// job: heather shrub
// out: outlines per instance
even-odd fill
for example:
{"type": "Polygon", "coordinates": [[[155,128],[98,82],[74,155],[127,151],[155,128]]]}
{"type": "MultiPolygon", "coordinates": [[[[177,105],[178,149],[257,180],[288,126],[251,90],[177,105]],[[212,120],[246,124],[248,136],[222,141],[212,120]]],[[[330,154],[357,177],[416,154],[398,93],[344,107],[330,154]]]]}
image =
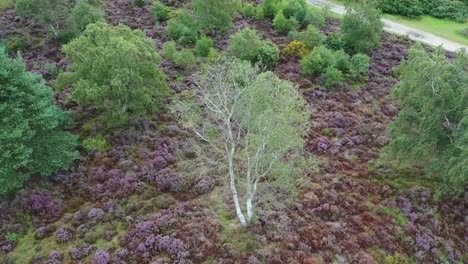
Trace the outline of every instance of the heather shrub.
{"type": "Polygon", "coordinates": [[[178,66],[188,70],[189,69],[193,68],[196,64],[196,58],[192,51],[192,50],[184,48],[185,49],[183,49],[175,54],[174,57],[174,63],[178,66]]]}
{"type": "Polygon", "coordinates": [[[243,11],[245,16],[248,17],[254,17],[256,13],[255,10],[254,6],[250,3],[245,3],[244,6],[243,11]]]}
{"type": "Polygon", "coordinates": [[[343,82],[343,75],[341,71],[337,69],[332,67],[328,67],[325,71],[322,76],[324,80],[324,85],[327,87],[335,86],[343,82]]]}
{"type": "Polygon", "coordinates": [[[264,41],[262,46],[259,51],[259,61],[262,66],[266,68],[269,68],[273,66],[279,59],[279,50],[277,46],[273,42],[269,41],[264,41]]]}
{"type": "Polygon", "coordinates": [[[111,257],[109,253],[103,250],[97,250],[92,261],[93,264],[109,264],[111,261],[111,257]]]}
{"type": "Polygon", "coordinates": [[[198,31],[197,22],[190,13],[189,11],[185,10],[179,10],[176,14],[176,16],[170,19],[167,24],[167,32],[170,37],[178,42],[183,45],[191,45],[195,44],[198,38],[198,31]]]}
{"type": "Polygon", "coordinates": [[[324,72],[328,67],[334,67],[335,63],[336,63],[334,55],[332,51],[328,49],[324,46],[318,46],[311,52],[301,60],[300,65],[301,63],[302,73],[307,76],[312,76],[317,75],[324,72]]]}
{"type": "Polygon", "coordinates": [[[312,49],[315,47],[323,44],[325,40],[325,36],[314,26],[313,25],[309,25],[305,31],[301,33],[301,39],[308,48],[312,49]]]}
{"type": "Polygon", "coordinates": [[[343,34],[343,40],[345,44],[345,48],[348,53],[352,54],[361,52],[365,52],[378,45],[383,25],[380,19],[380,11],[377,9],[375,0],[361,0],[353,4],[347,5],[347,12],[343,19],[341,26],[341,30],[343,34]]]}
{"type": "Polygon", "coordinates": [[[283,50],[283,54],[286,56],[296,56],[301,58],[309,54],[311,50],[307,47],[303,41],[298,40],[294,40],[288,44],[283,50]]]}
{"type": "Polygon", "coordinates": [[[249,28],[245,28],[238,31],[230,37],[230,41],[228,49],[232,54],[241,59],[250,61],[255,62],[257,61],[257,57],[261,48],[263,43],[261,39],[257,34],[256,30],[249,28]]]}
{"type": "Polygon", "coordinates": [[[101,7],[91,5],[84,1],[79,1],[72,10],[71,15],[71,20],[72,18],[74,28],[79,32],[83,32],[88,25],[100,21],[104,21],[105,14],[101,7]]]}
{"type": "Polygon", "coordinates": [[[61,227],[56,231],[55,235],[56,241],[60,243],[64,243],[70,241],[72,238],[73,240],[73,232],[72,228],[68,227],[61,227]]]}
{"type": "Polygon", "coordinates": [[[192,6],[194,14],[197,18],[197,21],[202,29],[209,33],[213,33],[217,31],[224,32],[232,26],[232,19],[236,13],[241,7],[241,0],[192,0],[192,6]]]}
{"type": "Polygon", "coordinates": [[[146,37],[141,30],[132,30],[124,25],[113,27],[101,22],[97,22],[88,26],[84,33],[79,37],[63,47],[67,59],[71,64],[67,77],[71,82],[74,88],[73,96],[81,106],[94,105],[102,115],[102,122],[106,125],[112,126],[125,124],[129,117],[137,118],[152,113],[161,108],[168,90],[165,83],[165,77],[163,73],[156,65],[162,60],[155,50],[152,40],[146,37]]]}
{"type": "Polygon", "coordinates": [[[175,57],[175,55],[177,51],[176,47],[176,43],[173,41],[168,41],[170,42],[165,42],[162,47],[161,55],[166,59],[173,61],[175,57]]]}
{"type": "Polygon", "coordinates": [[[151,10],[152,17],[157,21],[164,21],[168,19],[169,15],[172,11],[172,10],[170,7],[166,6],[159,1],[158,0],[153,2],[153,6],[151,10]]]}
{"type": "Polygon", "coordinates": [[[367,80],[368,78],[368,70],[370,66],[370,60],[368,56],[364,54],[356,54],[354,55],[353,55],[350,61],[349,69],[351,77],[356,80],[367,80]]]}
{"type": "Polygon", "coordinates": [[[345,45],[343,40],[343,36],[341,32],[339,31],[335,31],[337,32],[333,32],[328,35],[325,41],[325,45],[330,49],[337,50],[344,49],[345,45]]]}
{"type": "Polygon", "coordinates": [[[196,46],[196,52],[195,50],[196,55],[202,57],[206,57],[209,55],[210,49],[214,47],[214,44],[212,39],[208,37],[204,36],[197,41],[196,46]]]}
{"type": "Polygon", "coordinates": [[[75,149],[77,142],[77,137],[64,130],[70,127],[72,122],[67,112],[61,110],[53,104],[53,95],[51,89],[47,87],[41,76],[27,72],[21,56],[11,60],[0,47],[0,117],[0,145],[3,149],[0,153],[0,195],[19,189],[28,178],[34,174],[49,176],[61,169],[66,169],[79,156],[75,149]]]}
{"type": "Polygon", "coordinates": [[[445,52],[439,47],[434,53],[428,53],[421,44],[417,44],[410,49],[409,60],[403,62],[395,71],[400,77],[400,81],[393,89],[394,95],[401,105],[401,111],[389,128],[390,143],[383,151],[379,161],[383,165],[393,165],[397,168],[414,171],[414,176],[420,175],[437,180],[439,190],[438,195],[449,196],[464,195],[468,181],[468,169],[466,165],[468,161],[468,95],[466,91],[466,83],[468,83],[468,77],[466,73],[467,57],[463,51],[458,52],[455,60],[447,60],[445,52]]]}

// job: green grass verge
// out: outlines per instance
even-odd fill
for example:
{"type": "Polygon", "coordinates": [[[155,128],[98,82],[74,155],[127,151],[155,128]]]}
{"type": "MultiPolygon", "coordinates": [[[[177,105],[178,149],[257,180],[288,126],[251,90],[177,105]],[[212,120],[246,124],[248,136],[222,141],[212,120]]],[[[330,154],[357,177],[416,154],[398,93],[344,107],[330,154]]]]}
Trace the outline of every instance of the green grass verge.
{"type": "MultiPolygon", "coordinates": [[[[468,38],[460,34],[459,30],[466,28],[468,28],[468,22],[463,23],[459,23],[451,20],[445,19],[440,19],[426,15],[424,15],[417,19],[412,19],[405,17],[397,15],[387,14],[383,14],[383,18],[417,29],[421,30],[446,39],[455,42],[468,46],[468,38]]],[[[330,2],[341,5],[345,4],[343,0],[330,0],[330,2]]]]}

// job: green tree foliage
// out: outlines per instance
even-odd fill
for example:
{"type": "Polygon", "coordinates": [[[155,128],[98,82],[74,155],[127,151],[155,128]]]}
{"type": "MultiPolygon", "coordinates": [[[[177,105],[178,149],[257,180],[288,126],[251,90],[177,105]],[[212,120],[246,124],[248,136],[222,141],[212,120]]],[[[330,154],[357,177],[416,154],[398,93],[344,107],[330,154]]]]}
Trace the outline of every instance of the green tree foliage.
{"type": "Polygon", "coordinates": [[[40,23],[49,27],[54,33],[57,38],[58,36],[64,21],[68,18],[71,8],[73,8],[75,2],[71,0],[16,0],[15,8],[18,15],[23,18],[31,18],[40,23]]]}
{"type": "Polygon", "coordinates": [[[327,87],[329,87],[337,85],[343,82],[343,75],[341,71],[333,67],[330,67],[326,69],[322,76],[324,80],[324,85],[327,87]]]}
{"type": "Polygon", "coordinates": [[[174,57],[177,51],[176,44],[174,41],[168,41],[163,44],[161,54],[165,59],[174,60],[174,57]]]}
{"type": "Polygon", "coordinates": [[[192,50],[184,48],[180,51],[174,54],[174,61],[176,65],[183,68],[187,70],[192,69],[196,64],[196,58],[193,53],[192,50]]]}
{"type": "Polygon", "coordinates": [[[198,79],[196,92],[198,100],[190,100],[179,102],[175,105],[174,110],[182,125],[193,131],[205,144],[203,159],[212,161],[210,168],[216,169],[216,174],[226,175],[227,180],[236,209],[236,213],[242,225],[246,226],[250,224],[255,214],[254,205],[260,200],[265,198],[265,194],[272,195],[278,194],[278,189],[287,189],[295,180],[302,178],[305,164],[303,156],[304,138],[308,123],[309,114],[305,109],[306,104],[296,87],[292,83],[280,80],[273,72],[258,73],[249,63],[229,60],[224,60],[208,67],[205,73],[198,79]]]}
{"type": "Polygon", "coordinates": [[[214,43],[212,39],[208,37],[204,36],[197,41],[196,46],[196,55],[202,57],[206,57],[209,55],[210,49],[214,47],[214,43]]]}
{"type": "Polygon", "coordinates": [[[82,35],[63,47],[67,59],[71,64],[67,77],[74,87],[73,96],[80,105],[94,105],[108,117],[104,120],[110,124],[124,124],[128,117],[138,117],[146,114],[150,114],[161,107],[168,89],[165,84],[165,77],[161,70],[156,66],[161,60],[154,48],[152,40],[146,37],[141,30],[132,30],[123,24],[113,28],[105,23],[99,22],[89,25],[82,35]]]}
{"type": "Polygon", "coordinates": [[[211,33],[218,31],[224,32],[232,26],[232,19],[238,10],[239,11],[241,8],[241,0],[193,0],[192,5],[194,13],[197,18],[200,28],[206,30],[206,32],[211,33]]]}
{"type": "Polygon", "coordinates": [[[250,61],[255,62],[257,61],[258,55],[263,43],[261,39],[256,30],[249,28],[245,28],[238,31],[230,37],[230,43],[228,48],[230,52],[231,52],[237,57],[241,59],[250,61]]]}
{"type": "Polygon", "coordinates": [[[351,76],[354,80],[367,80],[368,78],[368,72],[370,65],[370,60],[368,56],[364,54],[356,54],[354,55],[353,55],[350,61],[349,67],[351,76]]]}
{"type": "Polygon", "coordinates": [[[86,29],[87,25],[100,21],[104,21],[105,15],[103,10],[101,7],[95,6],[90,4],[85,1],[79,1],[72,10],[71,15],[71,20],[72,18],[74,28],[79,32],[83,32],[86,29]]]}
{"type": "Polygon", "coordinates": [[[169,7],[164,5],[159,1],[155,1],[152,8],[151,13],[153,17],[156,21],[164,21],[168,19],[169,15],[172,11],[173,10],[169,7]]]}
{"type": "Polygon", "coordinates": [[[62,111],[52,103],[53,95],[51,90],[44,84],[44,80],[38,75],[27,73],[21,57],[14,59],[8,58],[3,49],[0,49],[0,174],[0,196],[22,187],[24,182],[33,174],[50,175],[61,169],[67,168],[79,155],[75,150],[77,138],[69,132],[64,132],[65,128],[69,127],[71,123],[68,113],[62,111]]]}
{"type": "Polygon", "coordinates": [[[398,67],[396,72],[400,75],[400,82],[394,87],[394,97],[399,100],[402,110],[390,127],[390,144],[384,150],[381,160],[387,164],[396,158],[397,164],[404,168],[414,169],[419,167],[428,176],[440,179],[441,183],[440,189],[447,195],[456,195],[464,193],[468,184],[468,76],[466,71],[468,64],[468,59],[464,51],[458,52],[456,61],[447,61],[441,47],[433,53],[427,53],[421,45],[417,44],[409,51],[409,60],[404,62],[398,67]]]}
{"type": "Polygon", "coordinates": [[[335,31],[337,32],[333,32],[328,35],[325,42],[326,46],[330,49],[337,50],[344,49],[345,45],[343,40],[343,36],[341,32],[339,31],[335,31]]]}
{"type": "Polygon", "coordinates": [[[382,11],[386,13],[397,14],[413,18],[417,17],[423,14],[423,9],[419,0],[379,0],[380,8],[381,6],[382,11]]]}
{"type": "MultiPolygon", "coordinates": [[[[335,67],[343,73],[347,74],[350,70],[350,56],[343,50],[339,50],[334,52],[335,60],[336,62],[335,67]]],[[[367,67],[365,72],[367,76],[367,73],[368,67],[367,67]]]]}
{"type": "Polygon", "coordinates": [[[283,0],[281,7],[282,11],[286,18],[290,19],[291,18],[295,18],[295,20],[299,22],[299,24],[303,25],[307,23],[310,18],[310,13],[308,12],[308,8],[307,4],[305,0],[283,0]]]}
{"type": "Polygon", "coordinates": [[[262,2],[261,9],[264,17],[273,19],[276,15],[276,5],[281,1],[279,0],[265,0],[262,2]]]}
{"type": "Polygon", "coordinates": [[[243,12],[246,17],[254,17],[256,13],[254,6],[250,3],[245,3],[243,8],[243,12]]]}
{"type": "Polygon", "coordinates": [[[168,22],[167,27],[167,31],[170,37],[175,40],[179,43],[183,45],[191,45],[195,44],[198,38],[198,28],[196,20],[195,20],[188,10],[179,10],[176,14],[176,16],[172,18],[168,22]]]}
{"type": "Polygon", "coordinates": [[[308,25],[307,29],[303,32],[301,34],[301,40],[305,43],[308,48],[312,49],[315,47],[323,44],[325,40],[325,36],[313,25],[308,25]]]}
{"type": "Polygon", "coordinates": [[[278,12],[275,17],[273,21],[273,28],[279,32],[288,32],[292,30],[297,30],[299,27],[299,22],[293,17],[289,18],[289,19],[284,16],[283,12],[278,12]]]}
{"type": "Polygon", "coordinates": [[[380,34],[383,28],[383,25],[380,19],[380,11],[376,8],[376,4],[374,0],[360,0],[353,4],[349,4],[347,7],[347,12],[343,19],[341,30],[343,34],[343,39],[347,52],[352,54],[360,52],[364,53],[370,49],[378,45],[380,38],[380,34]]]}

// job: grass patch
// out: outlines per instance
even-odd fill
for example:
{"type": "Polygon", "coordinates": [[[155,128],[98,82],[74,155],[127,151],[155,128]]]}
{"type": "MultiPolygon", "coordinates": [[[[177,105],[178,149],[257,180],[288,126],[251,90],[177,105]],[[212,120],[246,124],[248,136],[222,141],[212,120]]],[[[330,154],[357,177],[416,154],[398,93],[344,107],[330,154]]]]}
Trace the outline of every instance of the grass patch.
{"type": "Polygon", "coordinates": [[[382,18],[385,18],[401,24],[421,30],[435,35],[464,45],[468,45],[468,38],[460,34],[461,30],[468,27],[468,23],[459,23],[451,20],[435,18],[427,15],[422,16],[418,19],[411,19],[398,15],[384,14],[382,18]]]}
{"type": "Polygon", "coordinates": [[[14,1],[12,0],[0,0],[0,12],[8,9],[14,7],[14,1]]]}

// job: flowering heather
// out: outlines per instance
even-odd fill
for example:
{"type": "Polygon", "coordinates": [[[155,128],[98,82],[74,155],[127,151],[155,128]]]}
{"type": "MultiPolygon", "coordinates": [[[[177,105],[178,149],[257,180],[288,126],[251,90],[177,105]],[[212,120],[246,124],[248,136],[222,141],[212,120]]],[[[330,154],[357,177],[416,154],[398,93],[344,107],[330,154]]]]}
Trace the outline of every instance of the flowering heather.
{"type": "Polygon", "coordinates": [[[94,256],[92,264],[109,264],[111,260],[111,257],[109,253],[103,250],[97,250],[94,256]]]}
{"type": "Polygon", "coordinates": [[[72,239],[73,238],[73,234],[71,228],[67,227],[60,227],[56,232],[56,238],[57,242],[59,242],[63,243],[68,241],[72,239]]]}

